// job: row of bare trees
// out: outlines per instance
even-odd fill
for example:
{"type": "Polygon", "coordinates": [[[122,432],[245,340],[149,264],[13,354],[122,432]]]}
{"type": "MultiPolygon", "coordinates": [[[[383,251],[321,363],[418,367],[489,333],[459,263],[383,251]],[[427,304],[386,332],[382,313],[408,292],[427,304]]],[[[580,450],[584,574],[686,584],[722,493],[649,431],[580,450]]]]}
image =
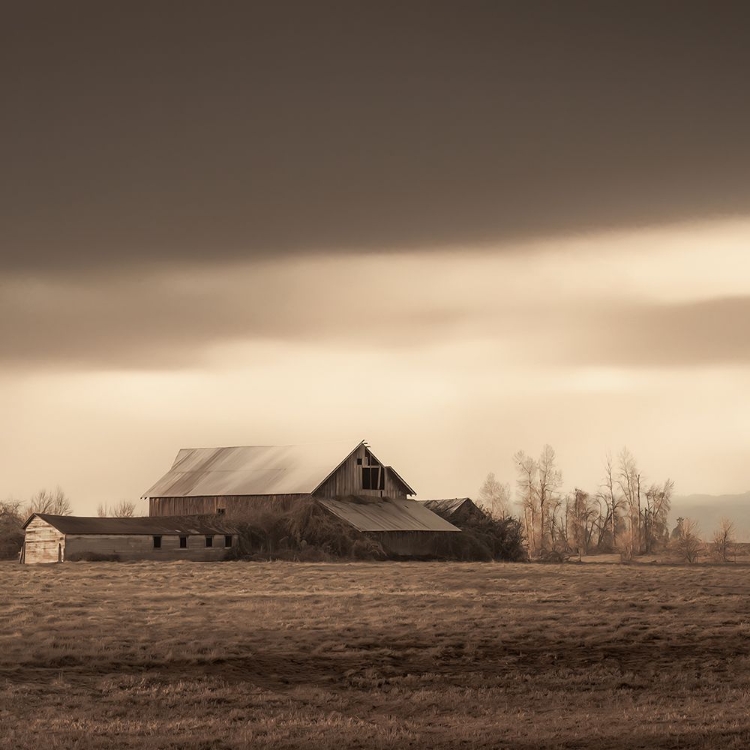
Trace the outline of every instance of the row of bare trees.
{"type": "MultiPolygon", "coordinates": [[[[562,491],[562,474],[557,464],[555,450],[549,445],[545,445],[538,459],[520,450],[513,458],[516,471],[516,500],[531,557],[543,557],[554,552],[560,553],[574,551],[586,554],[591,552],[622,551],[627,557],[654,552],[669,541],[667,522],[674,485],[670,479],[660,483],[647,483],[633,455],[625,447],[615,459],[609,454],[605,460],[604,473],[600,487],[593,494],[576,487],[571,493],[562,491]]],[[[505,517],[511,513],[510,485],[499,483],[494,474],[489,474],[480,491],[478,500],[496,516],[505,517]]]]}
{"type": "MultiPolygon", "coordinates": [[[[710,544],[703,543],[696,521],[680,517],[670,535],[668,520],[674,488],[673,480],[648,483],[633,454],[624,447],[616,457],[606,456],[601,484],[593,494],[576,487],[571,493],[562,490],[562,474],[557,465],[555,450],[546,444],[537,459],[520,450],[513,457],[516,473],[516,503],[531,558],[541,558],[570,553],[621,552],[626,558],[668,550],[679,559],[692,563],[702,555],[710,554],[711,559],[721,562],[729,562],[736,554],[735,530],[731,521],[723,519],[710,544]]],[[[512,514],[511,487],[497,480],[494,474],[489,474],[479,492],[478,501],[496,517],[506,518],[512,514]]]]}

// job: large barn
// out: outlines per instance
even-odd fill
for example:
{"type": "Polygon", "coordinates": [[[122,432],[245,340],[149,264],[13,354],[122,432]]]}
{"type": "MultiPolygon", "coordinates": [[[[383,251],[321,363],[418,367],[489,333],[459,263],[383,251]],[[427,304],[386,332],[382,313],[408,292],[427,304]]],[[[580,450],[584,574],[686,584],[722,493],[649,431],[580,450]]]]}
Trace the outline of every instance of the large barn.
{"type": "Polygon", "coordinates": [[[149,501],[149,516],[225,513],[242,508],[243,504],[253,499],[308,497],[324,498],[359,497],[406,499],[415,492],[392,467],[385,465],[375,457],[368,445],[363,441],[352,448],[351,444],[341,442],[282,446],[254,446],[182,449],[178,453],[170,470],[143,495],[149,501]]]}
{"type": "Polygon", "coordinates": [[[215,516],[110,518],[65,516],[35,513],[24,523],[25,538],[21,553],[21,563],[52,563],[85,559],[138,560],[187,560],[200,561],[221,560],[237,542],[237,531],[227,519],[215,516]]]}
{"type": "Polygon", "coordinates": [[[334,443],[282,446],[257,446],[181,449],[168,472],[145,493],[151,516],[205,514],[240,516],[249,502],[282,500],[286,502],[313,498],[333,514],[362,533],[378,540],[387,551],[400,555],[428,555],[435,549],[438,538],[447,533],[460,533],[459,529],[409,497],[416,493],[396,470],[380,461],[365,442],[361,441],[352,448],[351,444],[334,443]]]}

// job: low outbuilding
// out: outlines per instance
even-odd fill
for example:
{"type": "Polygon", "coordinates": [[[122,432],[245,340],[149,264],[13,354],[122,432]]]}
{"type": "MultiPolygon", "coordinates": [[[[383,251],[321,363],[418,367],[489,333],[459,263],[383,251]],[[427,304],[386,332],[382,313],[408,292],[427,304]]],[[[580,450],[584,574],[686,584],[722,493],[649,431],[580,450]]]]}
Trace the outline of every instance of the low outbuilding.
{"type": "Polygon", "coordinates": [[[81,560],[175,560],[214,561],[224,559],[230,549],[238,544],[237,530],[230,521],[219,516],[162,517],[138,517],[122,518],[66,516],[35,513],[24,524],[25,538],[21,553],[21,563],[50,563],[81,560]]]}
{"type": "Polygon", "coordinates": [[[421,505],[453,524],[460,526],[464,523],[480,521],[487,517],[486,512],[474,503],[471,498],[465,497],[460,498],[440,499],[431,499],[419,501],[421,505]]]}

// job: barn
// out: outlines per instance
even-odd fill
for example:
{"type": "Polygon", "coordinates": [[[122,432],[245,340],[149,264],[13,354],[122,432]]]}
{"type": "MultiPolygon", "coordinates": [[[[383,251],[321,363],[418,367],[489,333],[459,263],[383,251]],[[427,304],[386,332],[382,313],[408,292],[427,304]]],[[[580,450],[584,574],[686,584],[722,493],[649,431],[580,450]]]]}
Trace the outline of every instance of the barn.
{"type": "Polygon", "coordinates": [[[110,559],[115,560],[180,560],[207,561],[224,559],[228,551],[237,544],[237,531],[228,520],[217,516],[111,518],[64,516],[35,513],[24,524],[25,538],[21,553],[21,563],[49,563],[82,560],[110,559]]]}
{"type": "Polygon", "coordinates": [[[378,459],[364,440],[352,447],[347,442],[280,446],[254,446],[181,449],[177,455],[170,470],[143,495],[148,500],[150,516],[212,514],[239,517],[248,503],[282,501],[280,507],[296,500],[314,499],[328,511],[363,534],[378,540],[386,551],[399,555],[430,555],[443,535],[460,533],[459,529],[410,497],[416,493],[396,470],[378,459]]]}

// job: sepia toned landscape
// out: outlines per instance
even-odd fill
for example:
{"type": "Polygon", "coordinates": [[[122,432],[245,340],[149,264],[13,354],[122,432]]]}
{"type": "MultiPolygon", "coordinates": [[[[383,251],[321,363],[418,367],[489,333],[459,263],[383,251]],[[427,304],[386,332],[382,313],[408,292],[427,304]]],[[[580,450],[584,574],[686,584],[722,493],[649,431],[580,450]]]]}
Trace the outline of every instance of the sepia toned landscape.
{"type": "Polygon", "coordinates": [[[25,566],[0,564],[0,748],[233,748],[238,747],[403,748],[745,748],[750,740],[750,719],[746,710],[750,679],[750,568],[743,566],[456,564],[432,563],[244,563],[139,562],[25,566]]]}
{"type": "Polygon", "coordinates": [[[405,2],[10,1],[0,22],[0,151],[0,750],[349,750],[746,750],[750,743],[750,115],[748,3],[417,0],[405,2]]]}

